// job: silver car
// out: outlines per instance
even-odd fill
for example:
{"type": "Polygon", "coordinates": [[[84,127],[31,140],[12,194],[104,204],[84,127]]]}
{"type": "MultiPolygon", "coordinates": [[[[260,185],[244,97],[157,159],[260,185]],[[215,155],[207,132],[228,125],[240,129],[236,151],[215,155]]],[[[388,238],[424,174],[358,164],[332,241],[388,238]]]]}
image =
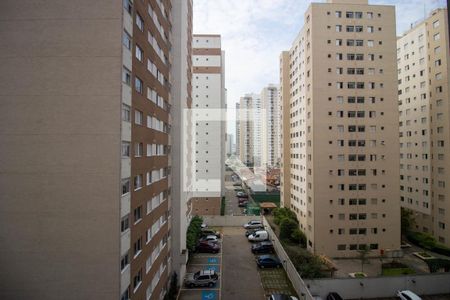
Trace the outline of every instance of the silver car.
{"type": "Polygon", "coordinates": [[[219,278],[218,274],[213,270],[204,270],[194,273],[190,273],[186,274],[185,280],[184,282],[185,286],[192,288],[198,286],[207,286],[211,287],[215,285],[219,278]]]}

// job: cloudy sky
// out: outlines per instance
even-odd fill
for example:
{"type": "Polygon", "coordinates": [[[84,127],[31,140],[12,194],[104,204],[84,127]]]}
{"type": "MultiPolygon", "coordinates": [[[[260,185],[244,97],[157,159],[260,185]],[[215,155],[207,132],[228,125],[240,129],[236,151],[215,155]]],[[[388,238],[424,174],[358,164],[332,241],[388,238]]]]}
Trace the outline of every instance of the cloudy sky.
{"type": "MultiPolygon", "coordinates": [[[[288,50],[292,42],[303,24],[303,15],[311,0],[194,0],[194,33],[207,33],[222,34],[222,48],[225,52],[226,64],[225,68],[226,84],[228,95],[229,120],[234,117],[234,110],[235,104],[243,94],[253,92],[259,93],[264,86],[270,83],[279,83],[279,55],[282,50],[288,50]]],[[[399,35],[410,27],[410,24],[424,17],[424,11],[428,12],[437,7],[442,7],[446,5],[446,0],[368,0],[372,4],[381,4],[396,5],[397,35],[399,35]]],[[[234,122],[228,122],[228,131],[234,135],[234,122]]],[[[313,2],[326,2],[324,1],[316,0],[313,2]]]]}

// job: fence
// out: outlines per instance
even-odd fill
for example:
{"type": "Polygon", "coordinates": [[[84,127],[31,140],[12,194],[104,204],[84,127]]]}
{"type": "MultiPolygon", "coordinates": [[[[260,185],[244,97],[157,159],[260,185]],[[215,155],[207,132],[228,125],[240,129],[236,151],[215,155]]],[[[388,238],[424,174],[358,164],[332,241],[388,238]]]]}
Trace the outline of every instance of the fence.
{"type": "Polygon", "coordinates": [[[450,294],[450,273],[441,273],[439,274],[429,274],[404,276],[374,277],[357,279],[351,278],[304,280],[313,295],[321,296],[324,300],[329,292],[337,292],[345,299],[379,298],[384,297],[394,297],[397,291],[408,289],[420,295],[445,294],[450,294]]]}
{"type": "Polygon", "coordinates": [[[294,288],[301,300],[313,300],[313,298],[305,283],[298,273],[290,259],[285,251],[282,246],[280,242],[267,221],[265,217],[263,219],[263,223],[265,227],[268,232],[273,244],[277,254],[281,261],[283,261],[283,266],[294,288]]]}

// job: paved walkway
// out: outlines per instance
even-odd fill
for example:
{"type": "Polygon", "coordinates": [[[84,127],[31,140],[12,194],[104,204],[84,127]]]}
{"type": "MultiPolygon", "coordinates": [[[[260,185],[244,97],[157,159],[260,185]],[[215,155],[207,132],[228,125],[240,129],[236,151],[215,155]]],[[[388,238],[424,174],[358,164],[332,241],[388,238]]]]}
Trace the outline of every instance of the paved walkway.
{"type": "Polygon", "coordinates": [[[234,187],[233,184],[234,183],[231,178],[231,176],[232,172],[228,171],[225,176],[225,189],[226,187],[225,199],[226,203],[225,212],[226,215],[243,215],[243,208],[239,207],[238,206],[238,201],[236,195],[235,188],[240,188],[238,187],[234,187]]]}
{"type": "Polygon", "coordinates": [[[235,227],[223,227],[223,236],[222,279],[222,300],[238,300],[242,299],[257,300],[261,300],[265,299],[260,277],[254,257],[250,250],[251,245],[247,240],[244,234],[244,229],[235,227]]]}

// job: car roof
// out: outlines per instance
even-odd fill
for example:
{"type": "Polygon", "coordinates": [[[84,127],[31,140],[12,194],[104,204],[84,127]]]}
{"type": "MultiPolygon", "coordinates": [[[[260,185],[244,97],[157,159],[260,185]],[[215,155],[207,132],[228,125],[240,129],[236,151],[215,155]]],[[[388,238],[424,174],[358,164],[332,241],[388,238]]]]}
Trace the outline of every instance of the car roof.
{"type": "Polygon", "coordinates": [[[277,260],[278,258],[276,256],[272,255],[263,255],[259,256],[259,259],[264,259],[268,258],[275,259],[277,260]]]}
{"type": "Polygon", "coordinates": [[[261,223],[261,221],[257,220],[252,220],[247,223],[261,223]]]}
{"type": "Polygon", "coordinates": [[[263,241],[259,243],[257,244],[259,245],[273,245],[271,241],[263,241]]]}
{"type": "Polygon", "coordinates": [[[214,275],[215,273],[215,271],[211,269],[207,269],[209,270],[201,270],[200,273],[202,275],[214,275]]]}
{"type": "Polygon", "coordinates": [[[400,291],[400,293],[404,294],[410,297],[411,299],[416,300],[420,300],[421,298],[413,292],[409,290],[402,290],[404,291],[400,291]]]}

